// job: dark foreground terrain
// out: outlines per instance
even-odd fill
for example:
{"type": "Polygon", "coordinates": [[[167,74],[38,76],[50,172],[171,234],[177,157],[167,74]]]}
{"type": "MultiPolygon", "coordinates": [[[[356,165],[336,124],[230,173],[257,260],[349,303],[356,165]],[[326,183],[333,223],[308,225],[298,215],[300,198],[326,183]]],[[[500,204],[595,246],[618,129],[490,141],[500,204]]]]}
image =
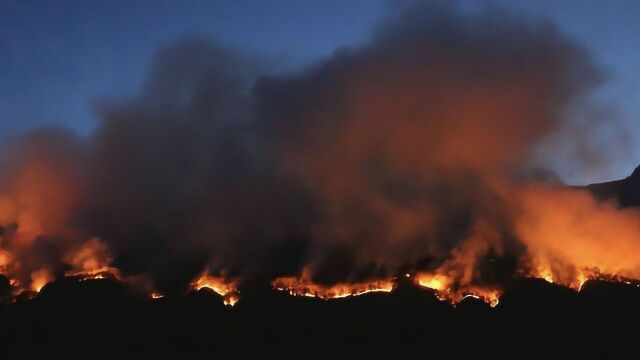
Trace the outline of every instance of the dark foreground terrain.
{"type": "Polygon", "coordinates": [[[620,358],[637,359],[640,354],[640,288],[633,284],[590,281],[578,292],[534,279],[515,280],[494,309],[478,300],[469,297],[455,307],[437,300],[432,292],[405,283],[390,294],[370,294],[331,301],[294,297],[267,289],[245,293],[243,299],[232,308],[224,307],[221,297],[207,289],[177,297],[153,300],[133,294],[122,284],[109,280],[89,280],[81,282],[65,279],[48,285],[33,300],[19,299],[14,303],[4,302],[1,315],[1,359],[332,359],[453,359],[464,358],[613,359],[620,358]]]}

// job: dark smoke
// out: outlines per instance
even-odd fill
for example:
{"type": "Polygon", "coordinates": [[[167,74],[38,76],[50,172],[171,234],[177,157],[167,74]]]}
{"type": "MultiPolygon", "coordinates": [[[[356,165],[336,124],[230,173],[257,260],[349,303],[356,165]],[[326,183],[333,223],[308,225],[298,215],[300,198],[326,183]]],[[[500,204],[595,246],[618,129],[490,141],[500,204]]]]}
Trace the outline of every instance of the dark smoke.
{"type": "MultiPolygon", "coordinates": [[[[21,138],[18,151],[5,152],[2,191],[12,198],[20,169],[40,160],[46,174],[59,180],[41,191],[66,189],[68,199],[44,198],[43,210],[54,204],[61,209],[38,214],[38,219],[57,221],[37,234],[61,251],[93,236],[109,244],[115,266],[128,275],[150,275],[159,289],[166,291],[181,289],[202,270],[251,281],[264,281],[278,276],[297,275],[308,265],[316,281],[328,283],[394,274],[400,267],[432,258],[437,267],[454,247],[470,239],[485,238],[474,252],[502,254],[519,251],[509,240],[512,230],[503,194],[506,184],[526,178],[535,165],[532,156],[538,144],[561,129],[568,107],[594,87],[599,77],[583,50],[559,34],[552,25],[527,22],[494,7],[464,15],[453,5],[411,5],[393,14],[375,29],[368,44],[343,50],[303,71],[276,76],[269,75],[254,58],[199,38],[188,38],[159,52],[145,86],[135,98],[99,104],[100,127],[88,140],[55,130],[21,138]]],[[[0,225],[23,224],[7,215],[0,225]]],[[[3,247],[14,241],[5,235],[3,247]]]]}
{"type": "Polygon", "coordinates": [[[258,69],[255,62],[201,39],[189,39],[159,52],[152,75],[138,99],[109,107],[103,113],[103,125],[95,135],[92,171],[93,199],[86,205],[84,222],[97,234],[111,244],[116,254],[117,265],[126,271],[154,274],[160,287],[184,285],[209,263],[215,272],[224,270],[238,276],[240,271],[258,271],[254,268],[278,243],[298,240],[300,236],[295,233],[298,220],[307,211],[304,196],[297,194],[296,184],[278,174],[274,164],[265,156],[262,142],[255,128],[254,98],[249,94],[258,69]]]}
{"type": "MultiPolygon", "coordinates": [[[[504,181],[513,181],[532,166],[532,152],[538,143],[561,128],[567,107],[595,84],[598,78],[583,51],[565,39],[550,25],[524,23],[493,7],[473,16],[460,15],[454,6],[417,6],[401,11],[377,29],[370,43],[355,49],[346,49],[304,73],[261,79],[256,88],[259,123],[276,155],[311,194],[319,215],[310,221],[311,265],[318,275],[330,270],[337,271],[343,279],[355,270],[385,266],[397,267],[425,255],[446,257],[455,245],[477,235],[475,228],[489,226],[500,232],[499,237],[509,237],[507,210],[499,195],[504,181]]],[[[501,248],[502,244],[483,241],[481,247],[501,248]]]]}

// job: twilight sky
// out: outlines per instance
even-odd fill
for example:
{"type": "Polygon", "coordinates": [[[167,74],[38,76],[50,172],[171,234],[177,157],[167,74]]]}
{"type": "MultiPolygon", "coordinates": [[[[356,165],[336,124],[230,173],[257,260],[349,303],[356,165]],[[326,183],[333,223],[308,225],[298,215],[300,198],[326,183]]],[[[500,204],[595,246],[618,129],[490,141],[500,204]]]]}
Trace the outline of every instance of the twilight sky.
{"type": "MultiPolygon", "coordinates": [[[[371,28],[394,3],[384,0],[236,0],[222,1],[112,0],[108,1],[88,0],[0,0],[0,139],[34,129],[53,126],[66,126],[88,135],[97,123],[91,104],[97,100],[130,96],[136,93],[145,76],[154,52],[160,47],[189,34],[205,35],[261,56],[274,69],[298,68],[329,55],[337,48],[362,43],[368,36],[371,28]]],[[[640,2],[632,0],[599,1],[595,0],[503,0],[497,1],[516,13],[555,22],[563,32],[587,48],[596,61],[605,71],[607,79],[596,94],[599,104],[611,110],[604,114],[624,120],[633,143],[640,143],[640,123],[637,119],[640,112],[640,2]]],[[[607,173],[595,173],[579,182],[596,181],[625,176],[640,162],[640,144],[607,173]]],[[[482,1],[465,0],[463,6],[474,6],[482,1]]]]}

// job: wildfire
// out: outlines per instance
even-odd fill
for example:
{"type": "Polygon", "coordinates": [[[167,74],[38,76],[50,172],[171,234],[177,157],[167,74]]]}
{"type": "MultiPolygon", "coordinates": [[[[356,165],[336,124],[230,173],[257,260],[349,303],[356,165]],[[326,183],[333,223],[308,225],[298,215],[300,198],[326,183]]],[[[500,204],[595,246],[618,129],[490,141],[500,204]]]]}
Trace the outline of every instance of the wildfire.
{"type": "Polygon", "coordinates": [[[5,270],[12,260],[11,255],[9,252],[2,249],[0,249],[0,271],[5,271],[5,270]]]}
{"type": "Polygon", "coordinates": [[[64,273],[66,277],[74,277],[81,281],[96,279],[111,279],[122,280],[119,270],[115,268],[111,267],[105,267],[87,271],[80,271],[74,272],[72,271],[64,273]]]}
{"type": "Polygon", "coordinates": [[[460,303],[464,298],[471,297],[482,300],[492,307],[494,307],[498,304],[501,293],[499,290],[488,287],[483,287],[471,285],[464,285],[454,286],[454,280],[446,275],[425,273],[417,273],[414,278],[415,283],[422,287],[428,288],[433,290],[440,301],[447,301],[453,304],[460,303]]]}
{"type": "Polygon", "coordinates": [[[357,296],[373,292],[383,292],[388,293],[392,291],[395,286],[393,280],[376,280],[364,282],[352,283],[339,283],[329,286],[314,283],[308,279],[308,271],[303,271],[303,277],[284,277],[278,278],[272,282],[272,286],[276,289],[281,291],[285,291],[291,295],[298,296],[314,297],[324,299],[331,299],[342,298],[352,296],[357,296]]]}
{"type": "MultiPolygon", "coordinates": [[[[519,229],[528,245],[527,257],[523,258],[518,274],[525,277],[538,278],[579,291],[586,281],[595,279],[630,283],[639,277],[634,260],[628,255],[634,253],[635,245],[630,239],[636,237],[628,235],[621,249],[614,248],[610,254],[601,250],[606,248],[601,239],[617,238],[599,226],[611,217],[618,226],[611,229],[629,228],[632,235],[635,228],[627,223],[635,224],[637,214],[629,210],[617,210],[608,205],[594,204],[594,199],[573,193],[569,199],[584,205],[581,209],[591,208],[594,224],[590,224],[589,231],[584,232],[574,229],[573,212],[546,218],[559,207],[546,204],[548,197],[543,197],[544,201],[540,206],[541,198],[532,196],[534,219],[543,218],[539,221],[519,223],[519,229]],[[594,234],[588,243],[580,242],[581,236],[594,234]],[[557,229],[562,229],[560,235],[554,235],[557,229]],[[565,242],[553,241],[559,237],[565,242]],[[558,243],[573,250],[567,250],[558,243]],[[591,265],[597,264],[600,268],[591,265]]],[[[486,254],[490,244],[497,243],[498,234],[485,224],[481,223],[474,228],[474,235],[464,241],[450,252],[450,258],[443,262],[442,266],[431,273],[423,272],[404,274],[421,287],[433,289],[438,299],[455,304],[468,297],[481,299],[492,307],[498,305],[501,289],[473,284],[477,259],[486,254]]],[[[3,224],[4,233],[0,235],[0,272],[8,277],[14,294],[25,292],[34,296],[48,283],[54,280],[56,272],[54,267],[39,267],[29,268],[26,261],[20,261],[28,252],[29,247],[5,247],[14,236],[21,245],[24,229],[3,224]]],[[[294,296],[304,296],[328,300],[360,295],[372,292],[390,293],[395,287],[395,278],[352,282],[341,282],[331,285],[313,283],[309,268],[305,268],[300,276],[281,277],[270,282],[274,288],[294,296]]],[[[108,278],[125,282],[118,269],[111,266],[112,257],[106,244],[95,236],[64,249],[60,260],[70,268],[64,275],[80,281],[108,278]]],[[[240,300],[235,279],[210,275],[205,271],[190,284],[190,288],[197,290],[207,288],[222,296],[225,305],[233,306],[240,300]]],[[[152,292],[148,295],[153,299],[163,298],[164,294],[152,292]]]]}
{"type": "MultiPolygon", "coordinates": [[[[301,277],[281,277],[271,282],[274,289],[285,292],[293,296],[298,296],[316,298],[327,300],[357,296],[373,292],[390,293],[396,288],[395,278],[351,283],[343,282],[332,285],[324,285],[315,283],[308,278],[308,272],[304,271],[301,277]]],[[[431,289],[439,300],[448,302],[454,305],[469,297],[481,300],[493,307],[497,306],[501,293],[500,289],[484,286],[458,284],[454,279],[443,274],[419,272],[414,274],[404,274],[420,287],[431,289]]],[[[593,279],[630,284],[636,283],[635,280],[615,275],[600,274],[597,270],[584,270],[576,272],[571,279],[562,281],[548,268],[538,268],[524,276],[528,278],[539,278],[546,281],[571,288],[579,292],[586,281],[593,279]]],[[[205,272],[191,283],[190,288],[194,290],[210,289],[223,297],[223,303],[228,306],[233,307],[240,299],[235,281],[219,276],[209,275],[205,272]]],[[[10,278],[10,285],[17,290],[15,294],[26,292],[34,296],[47,284],[55,279],[46,268],[32,272],[29,287],[24,289],[18,280],[10,278]]],[[[78,281],[84,281],[88,279],[97,279],[110,278],[122,281],[117,269],[109,267],[97,269],[84,273],[69,273],[65,276],[73,277],[78,281]]],[[[156,291],[151,291],[148,296],[152,299],[162,299],[165,295],[156,291]]]]}
{"type": "Polygon", "coordinates": [[[627,277],[620,274],[605,273],[596,268],[589,268],[574,271],[566,274],[561,271],[558,271],[559,275],[555,275],[550,271],[541,273],[534,271],[531,272],[525,277],[540,278],[550,283],[567,287],[572,289],[578,292],[582,290],[583,285],[590,280],[597,280],[611,282],[619,282],[627,284],[638,284],[638,279],[631,277],[627,277]],[[547,276],[543,276],[546,274],[550,274],[547,276]]]}
{"type": "Polygon", "coordinates": [[[54,279],[52,274],[46,269],[42,269],[34,272],[31,275],[31,281],[30,290],[37,292],[39,292],[46,284],[50,282],[54,279]]]}
{"type": "Polygon", "coordinates": [[[238,292],[235,281],[231,281],[222,277],[209,275],[205,272],[190,284],[190,289],[199,290],[206,288],[211,290],[222,296],[224,304],[230,306],[234,306],[239,300],[238,292]]]}
{"type": "Polygon", "coordinates": [[[583,272],[579,272],[574,283],[571,286],[574,290],[579,291],[583,288],[582,287],[584,284],[588,279],[588,278],[583,272]]]}
{"type": "Polygon", "coordinates": [[[533,276],[544,280],[550,283],[554,283],[554,279],[553,274],[550,268],[548,267],[541,267],[537,272],[536,276],[533,276]]]}
{"type": "Polygon", "coordinates": [[[224,305],[230,306],[232,307],[239,301],[239,297],[234,293],[231,293],[226,296],[224,296],[223,301],[224,305]]]}
{"type": "Polygon", "coordinates": [[[428,288],[439,291],[439,292],[448,290],[451,283],[451,279],[443,275],[435,274],[435,275],[424,273],[418,273],[415,278],[417,282],[420,286],[428,288]]]}
{"type": "Polygon", "coordinates": [[[92,238],[80,246],[71,250],[65,259],[67,263],[71,264],[72,270],[66,272],[64,276],[72,277],[76,277],[81,280],[113,278],[121,281],[119,270],[110,266],[111,260],[110,254],[106,245],[97,238],[92,238]]]}

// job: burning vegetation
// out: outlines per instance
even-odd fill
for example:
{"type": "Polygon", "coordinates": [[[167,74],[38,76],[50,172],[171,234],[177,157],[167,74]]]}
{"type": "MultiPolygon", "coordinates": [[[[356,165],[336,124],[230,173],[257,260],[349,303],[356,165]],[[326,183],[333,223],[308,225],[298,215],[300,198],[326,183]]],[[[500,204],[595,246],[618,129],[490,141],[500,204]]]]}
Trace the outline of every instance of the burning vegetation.
{"type": "Polygon", "coordinates": [[[235,304],[239,300],[238,293],[235,282],[226,280],[222,277],[211,276],[203,273],[194,281],[190,284],[190,288],[197,291],[204,289],[208,289],[213,291],[223,297],[224,305],[234,306],[235,304]]]}
{"type": "Polygon", "coordinates": [[[309,270],[305,269],[301,277],[284,277],[278,278],[271,283],[275,289],[288,292],[291,296],[298,296],[315,297],[323,299],[334,299],[360,295],[373,292],[391,292],[395,286],[393,279],[373,280],[358,283],[352,282],[337,283],[330,285],[324,285],[315,283],[311,280],[309,270]]]}
{"type": "MultiPolygon", "coordinates": [[[[153,300],[186,290],[211,289],[232,306],[241,299],[242,288],[265,283],[292,295],[330,299],[393,291],[400,277],[432,290],[442,300],[455,303],[474,296],[496,307],[502,291],[514,277],[536,277],[577,290],[589,279],[640,280],[640,203],[618,194],[618,185],[592,188],[568,187],[553,176],[552,161],[540,154],[554,153],[577,164],[598,165],[592,153],[601,153],[580,133],[569,132],[582,124],[570,113],[586,99],[602,77],[583,50],[547,24],[532,23],[503,14],[497,21],[494,8],[463,14],[453,5],[439,4],[400,10],[378,27],[367,44],[340,51],[304,71],[272,75],[247,56],[201,39],[187,39],[160,52],[139,97],[97,105],[102,124],[90,137],[80,137],[61,129],[43,130],[13,140],[2,152],[0,180],[0,272],[10,279],[13,296],[25,291],[37,292],[53,280],[71,276],[78,280],[108,278],[142,288],[153,300]]],[[[626,188],[640,188],[639,177],[625,179],[626,188]]]]}

